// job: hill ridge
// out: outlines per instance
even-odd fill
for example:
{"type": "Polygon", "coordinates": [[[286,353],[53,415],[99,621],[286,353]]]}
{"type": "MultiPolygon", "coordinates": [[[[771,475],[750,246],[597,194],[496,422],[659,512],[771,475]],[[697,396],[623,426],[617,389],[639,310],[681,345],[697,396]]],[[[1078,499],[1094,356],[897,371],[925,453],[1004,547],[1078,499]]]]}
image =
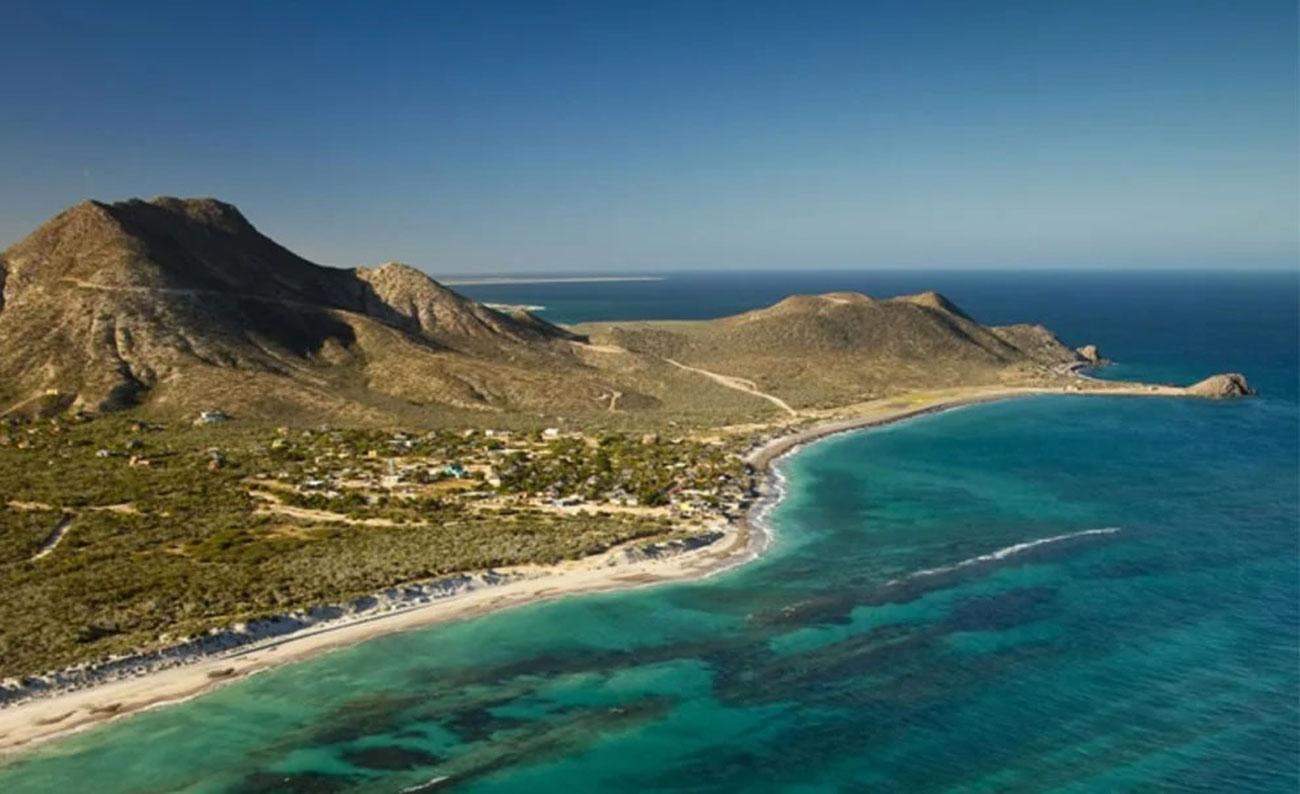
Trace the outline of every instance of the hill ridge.
{"type": "Polygon", "coordinates": [[[82,202],[56,215],[0,254],[0,411],[115,410],[138,406],[151,413],[194,413],[217,403],[242,415],[285,418],[423,422],[456,412],[516,417],[567,416],[616,421],[639,413],[728,421],[837,405],[909,389],[1045,378],[1077,361],[1077,354],[1040,326],[983,327],[937,291],[880,299],[852,291],[790,296],[770,306],[711,321],[620,323],[563,328],[525,311],[499,311],[465,297],[409,264],[394,262],[351,268],[328,267],[307,260],[265,236],[233,205],[212,198],[162,198],[82,202]]]}
{"type": "Polygon", "coordinates": [[[854,291],[790,296],[772,305],[716,319],[699,321],[591,323],[574,329],[590,335],[593,341],[663,358],[716,375],[753,383],[755,390],[778,397],[797,407],[829,407],[905,390],[1052,376],[1077,360],[1077,354],[1042,326],[1018,326],[1005,329],[981,325],[940,293],[930,291],[880,300],[854,291]]]}
{"type": "MultiPolygon", "coordinates": [[[[566,346],[572,335],[535,317],[513,317],[462,297],[414,267],[390,264],[376,268],[331,268],[308,261],[261,234],[234,206],[217,200],[160,197],[150,201],[82,202],[56,215],[0,255],[3,303],[0,309],[0,371],[12,389],[0,406],[52,393],[51,403],[106,411],[135,405],[160,387],[184,380],[209,380],[205,367],[250,373],[265,391],[298,404],[317,404],[322,382],[353,380],[359,368],[367,390],[398,391],[425,401],[459,406],[511,404],[509,382],[539,378],[528,362],[548,361],[552,372],[579,368],[566,346]],[[423,378],[390,388],[375,372],[398,349],[416,355],[423,378]],[[411,352],[418,347],[447,354],[437,359],[411,352]],[[381,333],[372,321],[394,330],[381,333]]],[[[331,388],[340,394],[350,388],[338,381],[331,388]]],[[[195,393],[178,399],[193,408],[195,393]]]]}

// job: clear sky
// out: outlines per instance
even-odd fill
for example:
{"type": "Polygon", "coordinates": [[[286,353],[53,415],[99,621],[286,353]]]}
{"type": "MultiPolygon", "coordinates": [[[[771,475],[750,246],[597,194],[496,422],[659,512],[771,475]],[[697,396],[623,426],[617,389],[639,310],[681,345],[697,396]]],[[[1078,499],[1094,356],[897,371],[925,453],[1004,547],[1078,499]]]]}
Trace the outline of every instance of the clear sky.
{"type": "Polygon", "coordinates": [[[1297,25],[1295,0],[872,2],[654,2],[162,3],[6,0],[0,57],[0,244],[8,245],[59,209],[86,198],[208,194],[237,204],[261,230],[315,261],[343,266],[401,259],[436,273],[553,271],[622,272],[691,268],[1072,267],[1296,267],[1298,253],[1297,25]]]}

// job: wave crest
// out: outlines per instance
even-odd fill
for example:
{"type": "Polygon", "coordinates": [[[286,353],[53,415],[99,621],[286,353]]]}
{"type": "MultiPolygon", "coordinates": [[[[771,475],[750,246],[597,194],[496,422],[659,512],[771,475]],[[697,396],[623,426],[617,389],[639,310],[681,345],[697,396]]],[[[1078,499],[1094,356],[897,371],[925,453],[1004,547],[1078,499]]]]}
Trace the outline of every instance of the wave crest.
{"type": "Polygon", "coordinates": [[[905,581],[948,573],[982,563],[998,561],[1037,547],[1086,536],[1114,534],[1120,532],[1120,527],[1105,527],[1085,530],[1018,543],[984,554],[969,558],[953,564],[920,570],[899,579],[890,580],[887,585],[898,584],[905,581]]]}

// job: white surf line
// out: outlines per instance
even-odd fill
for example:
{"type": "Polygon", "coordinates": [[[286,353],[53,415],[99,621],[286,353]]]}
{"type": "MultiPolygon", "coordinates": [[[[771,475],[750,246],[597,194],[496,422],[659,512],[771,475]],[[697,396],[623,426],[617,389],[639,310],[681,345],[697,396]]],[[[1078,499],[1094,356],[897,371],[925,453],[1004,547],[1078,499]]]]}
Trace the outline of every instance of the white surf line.
{"type": "Polygon", "coordinates": [[[66,534],[75,516],[74,514],[68,513],[62,517],[35,555],[30,558],[33,561],[43,558],[52,552],[61,541],[66,534]]]}
{"type": "Polygon", "coordinates": [[[428,791],[441,786],[446,781],[450,780],[450,776],[445,775],[435,777],[424,783],[404,788],[400,790],[401,794],[413,794],[420,792],[428,791]]]}
{"type": "Polygon", "coordinates": [[[903,577],[886,582],[886,586],[894,585],[908,580],[933,576],[954,571],[984,562],[998,561],[1036,547],[1083,536],[1116,534],[1120,531],[1120,527],[1106,527],[1104,528],[1091,529],[1014,544],[989,553],[969,558],[953,564],[918,571],[903,577]]]}
{"type": "Polygon", "coordinates": [[[715,373],[692,366],[686,365],[669,358],[664,358],[666,362],[681,369],[703,375],[726,387],[753,395],[768,401],[795,417],[799,416],[798,412],[787,403],[778,397],[758,390],[755,383],[742,378],[715,373]]]}

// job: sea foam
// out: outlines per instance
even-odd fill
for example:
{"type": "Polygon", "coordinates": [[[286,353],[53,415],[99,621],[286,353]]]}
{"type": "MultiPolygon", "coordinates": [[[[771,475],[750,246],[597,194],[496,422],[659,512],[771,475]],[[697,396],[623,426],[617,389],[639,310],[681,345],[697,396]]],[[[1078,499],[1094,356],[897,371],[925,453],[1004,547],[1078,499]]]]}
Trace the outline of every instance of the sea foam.
{"type": "Polygon", "coordinates": [[[1023,542],[1004,547],[988,553],[976,556],[951,564],[917,571],[899,579],[890,580],[887,585],[898,584],[905,581],[948,573],[982,563],[999,561],[1037,547],[1086,536],[1115,534],[1120,531],[1120,527],[1106,527],[1085,530],[1023,542]]]}

